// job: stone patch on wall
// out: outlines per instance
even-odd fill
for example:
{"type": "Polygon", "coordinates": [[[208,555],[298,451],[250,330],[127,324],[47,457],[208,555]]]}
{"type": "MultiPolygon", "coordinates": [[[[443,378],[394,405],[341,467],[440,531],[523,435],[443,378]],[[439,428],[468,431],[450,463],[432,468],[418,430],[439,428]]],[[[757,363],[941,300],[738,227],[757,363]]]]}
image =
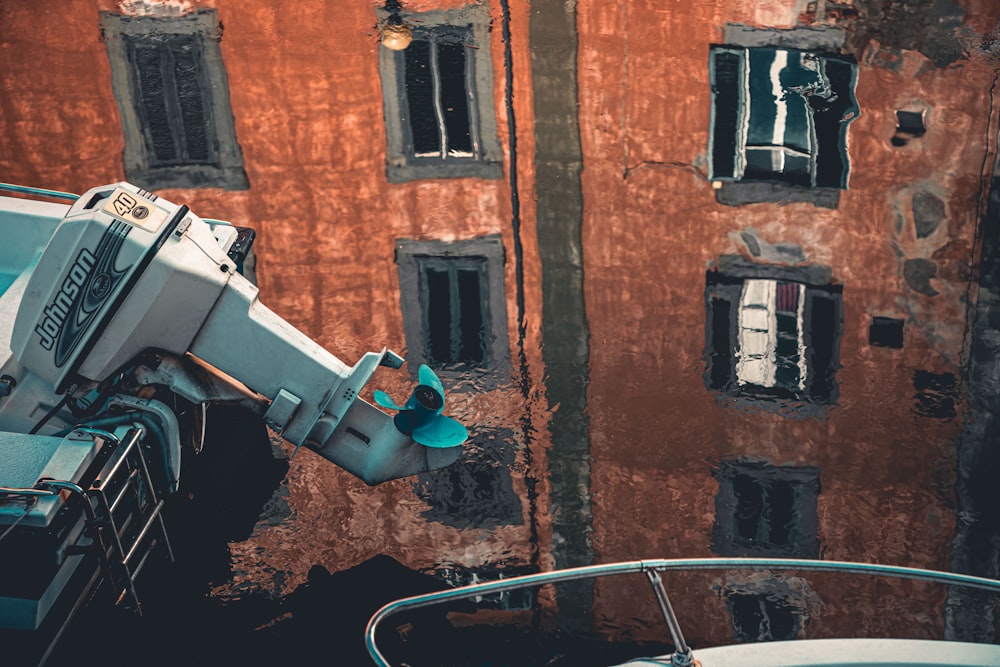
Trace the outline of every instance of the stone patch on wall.
{"type": "Polygon", "coordinates": [[[740,24],[728,24],[725,28],[724,37],[725,43],[749,47],[773,47],[834,52],[839,52],[845,41],[846,31],[842,28],[825,26],[821,27],[800,27],[789,29],[761,28],[740,24]]]}
{"type": "Polygon", "coordinates": [[[738,240],[744,244],[751,255],[755,258],[759,258],[770,262],[784,264],[801,264],[808,261],[801,246],[792,243],[780,242],[772,244],[762,239],[757,231],[749,228],[740,231],[738,235],[734,233],[730,234],[730,238],[734,241],[738,240]]]}
{"type": "Polygon", "coordinates": [[[780,183],[758,182],[744,182],[742,183],[726,183],[716,190],[716,198],[719,203],[731,206],[735,206],[763,202],[770,202],[783,205],[798,202],[809,202],[820,208],[836,209],[839,203],[840,191],[835,189],[819,188],[805,189],[780,183]]]}
{"type": "Polygon", "coordinates": [[[914,258],[910,259],[906,259],[903,264],[903,274],[908,286],[915,291],[930,296],[935,296],[940,293],[930,284],[931,279],[935,278],[937,274],[937,265],[931,260],[923,258],[914,258]]]}
{"type": "Polygon", "coordinates": [[[912,205],[915,229],[917,238],[926,238],[932,235],[946,218],[945,202],[932,193],[920,189],[913,195],[912,205]]]}

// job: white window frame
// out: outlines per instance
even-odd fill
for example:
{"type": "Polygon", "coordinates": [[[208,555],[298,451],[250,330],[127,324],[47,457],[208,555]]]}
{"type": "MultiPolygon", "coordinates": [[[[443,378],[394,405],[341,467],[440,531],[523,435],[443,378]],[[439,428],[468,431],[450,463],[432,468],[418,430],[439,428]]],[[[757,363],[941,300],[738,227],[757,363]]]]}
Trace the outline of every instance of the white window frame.
{"type": "MultiPolygon", "coordinates": [[[[748,279],[744,283],[740,298],[738,331],[739,347],[735,355],[737,380],[740,385],[751,384],[764,387],[778,387],[777,375],[778,359],[777,342],[778,338],[776,297],[778,280],[769,279],[748,279]]],[[[804,337],[804,320],[805,286],[800,283],[787,283],[795,286],[797,293],[796,327],[798,379],[796,391],[804,391],[807,385],[808,367],[806,360],[806,347],[804,337]]]]}

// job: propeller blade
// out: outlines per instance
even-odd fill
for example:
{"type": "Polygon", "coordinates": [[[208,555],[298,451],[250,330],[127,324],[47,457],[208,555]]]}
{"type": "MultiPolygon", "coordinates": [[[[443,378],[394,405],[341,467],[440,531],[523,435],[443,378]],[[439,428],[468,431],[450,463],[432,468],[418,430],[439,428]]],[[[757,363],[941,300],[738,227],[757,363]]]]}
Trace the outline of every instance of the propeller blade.
{"type": "Polygon", "coordinates": [[[459,445],[468,439],[468,432],[465,426],[456,420],[447,416],[439,415],[413,429],[411,438],[419,444],[434,448],[446,448],[459,445]]]}
{"type": "Polygon", "coordinates": [[[408,408],[400,406],[385,392],[381,390],[375,390],[373,393],[373,398],[377,404],[383,407],[395,410],[403,410],[408,408]]]}
{"type": "Polygon", "coordinates": [[[418,374],[419,384],[431,387],[440,395],[443,408],[445,392],[443,385],[431,368],[424,364],[421,364],[418,374]]]}

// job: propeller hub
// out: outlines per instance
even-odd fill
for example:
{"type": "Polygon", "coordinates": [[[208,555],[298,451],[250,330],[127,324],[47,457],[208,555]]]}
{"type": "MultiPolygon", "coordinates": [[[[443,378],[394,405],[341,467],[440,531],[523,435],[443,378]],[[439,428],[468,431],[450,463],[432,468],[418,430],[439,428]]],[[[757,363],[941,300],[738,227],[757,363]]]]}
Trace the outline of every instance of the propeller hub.
{"type": "Polygon", "coordinates": [[[444,404],[443,399],[439,393],[431,387],[426,385],[418,385],[414,391],[413,396],[420,406],[427,410],[436,411],[442,409],[444,404]]]}

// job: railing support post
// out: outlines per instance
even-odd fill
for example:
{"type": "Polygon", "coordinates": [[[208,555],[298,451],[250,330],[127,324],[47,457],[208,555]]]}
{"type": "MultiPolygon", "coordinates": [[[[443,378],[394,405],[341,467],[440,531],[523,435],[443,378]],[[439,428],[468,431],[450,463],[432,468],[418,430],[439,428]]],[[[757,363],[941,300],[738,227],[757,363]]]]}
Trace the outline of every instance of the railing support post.
{"type": "Polygon", "coordinates": [[[695,664],[690,648],[686,643],[681,630],[658,571],[654,569],[647,569],[645,572],[656,595],[658,602],[667,625],[674,645],[674,651],[671,657],[671,667],[690,667],[695,664]]]}

